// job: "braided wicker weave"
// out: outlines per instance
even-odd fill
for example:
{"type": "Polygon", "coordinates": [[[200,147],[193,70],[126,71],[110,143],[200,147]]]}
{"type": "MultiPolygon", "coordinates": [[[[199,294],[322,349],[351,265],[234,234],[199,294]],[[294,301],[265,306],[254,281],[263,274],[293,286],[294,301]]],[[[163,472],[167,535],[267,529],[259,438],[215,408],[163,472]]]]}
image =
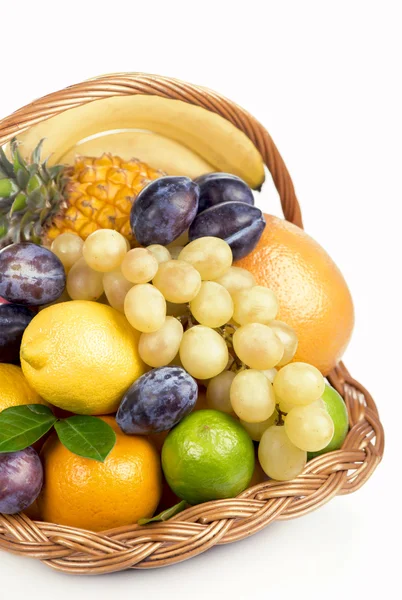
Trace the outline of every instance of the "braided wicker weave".
{"type": "MultiPolygon", "coordinates": [[[[155,568],[180,562],[205,551],[212,546],[240,540],[264,528],[272,521],[295,518],[316,509],[336,495],[351,493],[361,487],[371,475],[381,460],[384,447],[383,430],[374,400],[364,387],[352,377],[341,362],[330,374],[329,380],[345,399],[349,414],[351,429],[341,450],[318,457],[308,463],[302,475],[290,482],[267,481],[250,488],[236,498],[205,503],[188,509],[167,522],[144,526],[134,525],[98,533],[42,522],[33,522],[24,514],[9,516],[0,514],[0,548],[22,555],[39,559],[56,570],[77,574],[101,574],[132,568],[155,568]]],[[[210,90],[168,78],[143,74],[119,74],[102,77],[73,86],[35,101],[0,122],[0,146],[31,126],[69,109],[103,98],[136,94],[157,95],[187,102],[217,113],[231,122],[248,136],[260,152],[271,173],[280,197],[285,218],[302,227],[301,213],[290,176],[280,155],[270,136],[260,123],[239,106],[210,90]]]]}

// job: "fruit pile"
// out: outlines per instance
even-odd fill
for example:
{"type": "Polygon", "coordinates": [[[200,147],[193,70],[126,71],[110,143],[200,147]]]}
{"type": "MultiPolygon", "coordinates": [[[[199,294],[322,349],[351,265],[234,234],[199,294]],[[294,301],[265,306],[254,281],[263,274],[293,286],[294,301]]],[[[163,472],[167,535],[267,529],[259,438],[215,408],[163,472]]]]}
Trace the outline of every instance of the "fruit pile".
{"type": "MultiPolygon", "coordinates": [[[[51,171],[39,162],[39,151],[26,163],[13,143],[11,163],[3,153],[0,157],[0,198],[11,209],[11,220],[2,229],[5,246],[0,253],[0,334],[0,512],[11,514],[24,510],[36,518],[96,530],[155,519],[157,507],[170,509],[181,498],[177,511],[190,504],[235,496],[266,477],[281,481],[297,478],[312,457],[340,448],[348,431],[347,411],[341,397],[327,384],[319,368],[298,354],[299,330],[306,336],[306,323],[284,322],[280,317],[293,303],[300,304],[300,314],[315,313],[321,318],[319,306],[303,306],[314,301],[302,291],[293,298],[277,239],[271,246],[266,240],[282,228],[282,221],[264,214],[254,206],[254,194],[243,180],[226,173],[209,173],[194,180],[181,176],[165,176],[136,161],[125,162],[106,155],[98,159],[80,159],[74,168],[51,171]],[[36,202],[46,196],[40,217],[32,208],[34,190],[36,202]],[[75,199],[64,214],[61,209],[66,192],[75,199]],[[268,286],[273,272],[276,278],[275,291],[268,286]],[[132,174],[142,171],[141,185],[132,174]],[[278,262],[268,254],[274,246],[278,262]],[[103,197],[103,205],[93,200],[103,197]]],[[[308,264],[318,264],[325,252],[299,230],[285,232],[309,247],[308,264]]],[[[292,256],[292,245],[288,241],[283,255],[297,263],[305,290],[312,282],[311,272],[304,275],[306,256],[292,256]]],[[[337,361],[339,344],[335,343],[322,371],[337,361]]],[[[338,296],[348,296],[339,280],[333,265],[338,296]]],[[[347,316],[343,344],[351,326],[347,316]]],[[[321,340],[310,340],[315,349],[321,340]]]]}

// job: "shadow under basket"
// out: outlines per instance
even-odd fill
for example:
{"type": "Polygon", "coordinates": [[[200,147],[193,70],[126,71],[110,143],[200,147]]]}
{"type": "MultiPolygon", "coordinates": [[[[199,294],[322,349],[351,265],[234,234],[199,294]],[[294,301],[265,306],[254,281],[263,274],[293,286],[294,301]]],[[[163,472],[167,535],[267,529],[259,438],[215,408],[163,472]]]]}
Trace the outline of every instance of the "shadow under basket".
{"type": "MultiPolygon", "coordinates": [[[[235,498],[210,502],[187,509],[168,521],[145,526],[132,525],[99,533],[43,522],[32,521],[24,514],[12,515],[0,515],[0,549],[38,559],[56,570],[74,574],[101,574],[132,568],[150,569],[174,564],[200,554],[215,545],[228,543],[243,539],[264,528],[273,521],[295,518],[314,510],[336,495],[352,493],[366,482],[381,460],[384,448],[383,430],[374,400],[364,387],[352,377],[341,362],[328,376],[329,381],[344,398],[349,414],[350,430],[341,450],[322,455],[308,462],[303,473],[294,480],[286,482],[267,481],[250,488],[235,498]]],[[[301,212],[288,171],[273,141],[262,125],[248,113],[231,101],[208,89],[168,78],[143,74],[117,74],[101,77],[75,85],[37,100],[0,121],[0,146],[49,119],[65,112],[105,99],[148,96],[150,102],[157,97],[163,97],[206,109],[226,120],[244,133],[261,155],[271,174],[279,194],[285,218],[302,228],[301,212]]],[[[116,130],[115,123],[110,123],[110,130],[116,130]]]]}

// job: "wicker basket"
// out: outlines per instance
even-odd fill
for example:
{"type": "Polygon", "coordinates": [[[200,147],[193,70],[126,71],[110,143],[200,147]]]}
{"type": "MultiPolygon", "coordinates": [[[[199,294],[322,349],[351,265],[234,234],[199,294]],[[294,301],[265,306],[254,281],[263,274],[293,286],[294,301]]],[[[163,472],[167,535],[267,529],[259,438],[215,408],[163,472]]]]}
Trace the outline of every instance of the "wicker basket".
{"type": "MultiPolygon", "coordinates": [[[[77,574],[101,574],[132,568],[148,569],[174,564],[201,553],[213,546],[240,540],[264,528],[272,521],[295,518],[316,509],[334,496],[354,492],[369,478],[381,460],[384,447],[383,430],[375,404],[371,396],[363,386],[352,377],[341,362],[329,375],[329,382],[342,394],[348,409],[351,428],[341,450],[323,455],[309,462],[302,475],[290,482],[267,481],[248,489],[236,498],[205,503],[186,510],[167,522],[143,526],[133,525],[99,533],[43,522],[33,522],[24,514],[9,516],[0,514],[0,548],[14,553],[39,559],[56,570],[77,574]]],[[[140,74],[117,74],[102,77],[73,86],[35,101],[0,122],[0,145],[6,143],[15,135],[38,123],[69,109],[103,98],[141,94],[161,96],[190,103],[214,112],[228,120],[247,135],[260,152],[271,173],[280,197],[285,218],[302,227],[301,212],[288,171],[272,139],[260,123],[239,106],[210,90],[169,78],[140,74]]]]}

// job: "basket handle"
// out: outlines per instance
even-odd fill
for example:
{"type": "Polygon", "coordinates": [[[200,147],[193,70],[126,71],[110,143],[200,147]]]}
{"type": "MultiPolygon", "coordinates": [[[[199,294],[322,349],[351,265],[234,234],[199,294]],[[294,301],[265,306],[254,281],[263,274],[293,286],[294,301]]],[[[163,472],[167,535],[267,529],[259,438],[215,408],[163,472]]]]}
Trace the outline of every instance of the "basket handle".
{"type": "Polygon", "coordinates": [[[115,96],[123,96],[140,94],[147,95],[155,95],[167,98],[184,101],[211,111],[228,120],[235,126],[246,134],[260,152],[264,161],[270,172],[279,195],[284,215],[287,220],[301,227],[303,226],[300,208],[291,178],[283,160],[272,139],[264,127],[249,113],[233,102],[211,90],[174,79],[153,75],[138,73],[125,73],[101,76],[72,86],[39,99],[18,110],[8,117],[0,121],[0,147],[13,137],[38,123],[69,109],[97,100],[115,96]]]}

